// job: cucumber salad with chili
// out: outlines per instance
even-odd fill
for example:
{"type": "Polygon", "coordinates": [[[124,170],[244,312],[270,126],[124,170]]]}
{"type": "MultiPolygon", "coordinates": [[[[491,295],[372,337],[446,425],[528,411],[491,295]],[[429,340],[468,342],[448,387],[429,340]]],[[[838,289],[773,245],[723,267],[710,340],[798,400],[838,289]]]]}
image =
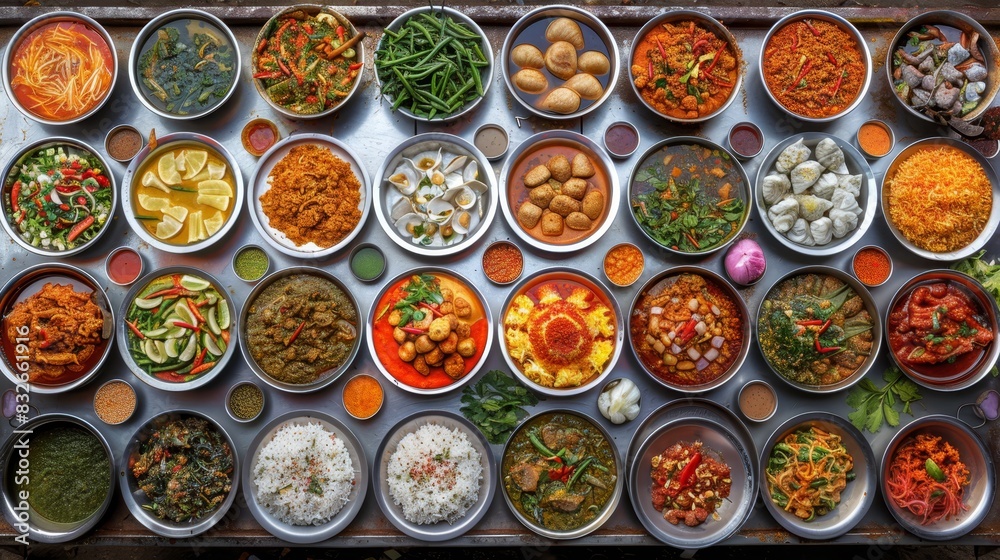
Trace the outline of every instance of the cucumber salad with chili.
{"type": "Polygon", "coordinates": [[[189,382],[211,371],[223,356],[230,343],[231,314],[228,303],[212,283],[198,276],[187,274],[172,274],[155,279],[145,286],[131,302],[125,319],[127,330],[127,346],[133,362],[148,374],[166,382],[177,383],[189,382]]]}
{"type": "Polygon", "coordinates": [[[99,235],[113,212],[114,201],[111,180],[100,160],[91,152],[66,145],[44,147],[28,152],[13,167],[6,178],[4,186],[6,218],[23,241],[31,246],[54,252],[70,251],[88,243],[99,235]]]}

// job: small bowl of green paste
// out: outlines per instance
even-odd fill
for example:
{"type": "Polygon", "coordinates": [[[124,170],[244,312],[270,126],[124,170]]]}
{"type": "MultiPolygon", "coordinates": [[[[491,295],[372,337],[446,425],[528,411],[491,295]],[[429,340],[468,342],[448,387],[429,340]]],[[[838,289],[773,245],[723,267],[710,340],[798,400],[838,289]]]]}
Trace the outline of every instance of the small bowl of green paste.
{"type": "Polygon", "coordinates": [[[269,269],[270,265],[270,258],[264,249],[256,245],[246,245],[237,251],[233,258],[232,267],[236,275],[241,279],[248,282],[256,282],[265,276],[269,269]]]}
{"type": "Polygon", "coordinates": [[[357,279],[366,282],[371,282],[380,278],[384,273],[387,267],[387,263],[386,258],[382,250],[374,244],[370,243],[362,243],[355,247],[350,254],[349,262],[351,271],[357,279]]]}

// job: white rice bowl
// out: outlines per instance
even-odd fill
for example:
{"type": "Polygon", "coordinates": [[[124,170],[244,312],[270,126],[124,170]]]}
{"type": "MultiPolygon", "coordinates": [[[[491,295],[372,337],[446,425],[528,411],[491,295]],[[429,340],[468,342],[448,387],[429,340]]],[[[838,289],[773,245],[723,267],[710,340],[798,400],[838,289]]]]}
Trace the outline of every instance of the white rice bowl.
{"type": "Polygon", "coordinates": [[[406,520],[417,525],[432,524],[446,520],[450,525],[463,517],[478,500],[482,474],[481,454],[472,446],[466,433],[458,428],[452,430],[436,424],[425,424],[415,431],[403,437],[388,460],[387,484],[394,503],[400,508],[406,520]]]}
{"type": "Polygon", "coordinates": [[[253,481],[257,489],[255,498],[265,510],[281,522],[298,526],[321,525],[332,519],[346,504],[355,479],[351,457],[342,439],[325,429],[320,423],[290,424],[280,428],[258,454],[253,481]]]}

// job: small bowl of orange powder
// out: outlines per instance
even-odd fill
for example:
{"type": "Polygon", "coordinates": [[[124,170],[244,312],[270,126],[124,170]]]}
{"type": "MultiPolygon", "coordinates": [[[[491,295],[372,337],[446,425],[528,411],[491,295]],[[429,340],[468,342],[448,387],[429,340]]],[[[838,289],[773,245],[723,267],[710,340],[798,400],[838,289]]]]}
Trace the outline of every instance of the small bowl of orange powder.
{"type": "Polygon", "coordinates": [[[860,248],[854,255],[852,266],[854,274],[860,282],[869,287],[876,287],[885,283],[891,275],[893,266],[889,253],[880,247],[871,245],[860,248]]]}
{"type": "Polygon", "coordinates": [[[606,253],[603,263],[604,272],[609,281],[619,287],[628,287],[638,280],[644,269],[644,256],[640,249],[632,243],[621,243],[613,247],[606,253]]]}
{"type": "Polygon", "coordinates": [[[360,420],[366,420],[374,416],[381,408],[384,401],[384,391],[379,381],[373,376],[366,374],[359,374],[350,379],[344,388],[342,397],[345,410],[354,418],[360,420]]]}
{"type": "Polygon", "coordinates": [[[890,153],[894,147],[895,139],[894,134],[891,128],[888,124],[880,120],[874,119],[866,122],[859,128],[856,136],[857,144],[861,152],[869,159],[878,159],[890,153]]]}

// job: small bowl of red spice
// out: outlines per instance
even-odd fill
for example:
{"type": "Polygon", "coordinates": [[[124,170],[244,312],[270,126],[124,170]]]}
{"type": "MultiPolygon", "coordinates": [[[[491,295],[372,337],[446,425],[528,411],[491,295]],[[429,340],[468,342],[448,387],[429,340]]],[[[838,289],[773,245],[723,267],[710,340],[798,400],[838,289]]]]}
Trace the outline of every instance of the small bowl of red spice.
{"type": "Polygon", "coordinates": [[[861,152],[869,159],[878,159],[890,153],[894,147],[895,139],[894,134],[891,128],[888,124],[880,120],[874,119],[866,122],[859,128],[856,137],[858,146],[861,152]]]}
{"type": "Polygon", "coordinates": [[[633,284],[641,275],[644,269],[644,256],[640,249],[632,243],[621,243],[611,248],[606,254],[603,263],[604,272],[609,281],[619,287],[627,287],[633,284]]]}
{"type": "Polygon", "coordinates": [[[344,388],[342,396],[344,407],[348,414],[359,420],[366,420],[378,413],[384,402],[384,391],[380,383],[374,376],[367,374],[359,374],[350,379],[344,388]]]}
{"type": "Polygon", "coordinates": [[[260,157],[282,138],[276,125],[271,120],[260,118],[252,120],[245,125],[241,134],[241,141],[244,148],[247,152],[256,157],[260,157]]]}
{"type": "Polygon", "coordinates": [[[482,256],[482,270],[489,280],[498,285],[509,285],[520,277],[524,267],[524,260],[522,251],[513,243],[504,240],[491,243],[482,256]]]}
{"type": "Polygon", "coordinates": [[[108,256],[105,262],[105,268],[106,274],[109,280],[119,286],[126,286],[130,285],[143,274],[144,266],[140,253],[131,247],[123,246],[112,251],[108,256]]]}
{"type": "Polygon", "coordinates": [[[853,272],[860,282],[869,287],[876,287],[885,283],[891,275],[893,266],[891,258],[887,251],[877,246],[869,245],[861,248],[855,253],[852,263],[853,272]]]}

